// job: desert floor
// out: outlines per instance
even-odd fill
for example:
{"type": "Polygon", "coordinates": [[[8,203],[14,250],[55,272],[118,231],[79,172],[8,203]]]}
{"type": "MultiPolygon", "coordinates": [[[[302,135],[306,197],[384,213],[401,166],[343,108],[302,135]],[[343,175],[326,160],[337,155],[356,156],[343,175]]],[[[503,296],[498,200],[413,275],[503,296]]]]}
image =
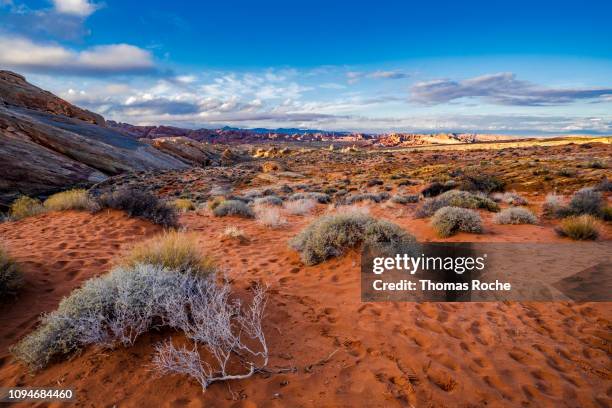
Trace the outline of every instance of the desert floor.
{"type": "MultiPolygon", "coordinates": [[[[68,386],[76,391],[78,406],[193,406],[296,407],[300,406],[513,407],[608,407],[612,405],[611,303],[530,302],[452,303],[363,303],[360,299],[360,252],[353,251],[315,266],[304,266],[298,254],[286,243],[316,216],[331,210],[321,203],[310,216],[288,216],[288,226],[273,230],[247,219],[233,217],[217,218],[204,209],[181,215],[182,227],[197,234],[202,251],[212,255],[231,280],[236,296],[248,300],[248,289],[258,280],[270,286],[264,329],[271,354],[270,368],[281,373],[257,374],[248,380],[214,384],[205,392],[187,376],[158,376],[151,366],[154,344],[177,333],[155,332],[142,336],[133,347],[110,350],[90,349],[32,375],[12,358],[8,348],[36,327],[40,315],[55,309],[61,299],[88,279],[106,273],[129,247],[163,231],[145,220],[131,219],[119,211],[88,212],[54,212],[0,224],[0,238],[23,269],[27,282],[16,300],[0,305],[0,386],[68,386]],[[250,239],[245,243],[220,238],[227,226],[239,227],[250,239]]],[[[353,193],[379,189],[372,179],[382,179],[393,193],[417,193],[428,181],[452,179],[457,171],[469,167],[502,178],[509,191],[516,190],[529,200],[531,209],[539,215],[546,192],[556,191],[566,195],[610,176],[608,168],[589,164],[594,158],[610,158],[610,144],[595,143],[591,145],[531,146],[519,149],[405,152],[358,152],[350,155],[327,151],[293,152],[286,157],[274,157],[276,171],[261,171],[258,163],[229,168],[196,169],[182,173],[144,174],[119,178],[118,182],[150,190],[165,198],[183,196],[204,203],[214,185],[234,188],[237,194],[251,188],[288,184],[320,189],[345,189],[353,193]]],[[[571,243],[554,232],[556,221],[540,220],[539,225],[495,225],[491,214],[480,210],[485,226],[484,234],[457,234],[448,241],[571,243]]],[[[438,241],[426,219],[414,219],[415,204],[402,205],[368,204],[372,216],[393,221],[422,241],[438,241]]],[[[602,222],[600,241],[612,240],[612,225],[602,222]]]]}
{"type": "MultiPolygon", "coordinates": [[[[265,329],[271,354],[270,368],[288,368],[288,373],[259,375],[247,380],[213,385],[205,392],[185,376],[158,377],[150,365],[154,344],[173,333],[153,333],[141,337],[133,348],[104,351],[91,349],[33,375],[12,360],[7,348],[35,328],[39,314],[53,310],[61,298],[89,278],[107,272],[115,259],[134,243],[161,232],[159,227],[114,211],[92,214],[74,211],[41,215],[0,225],[0,233],[10,252],[24,267],[28,284],[13,304],[2,305],[0,316],[0,384],[7,386],[63,386],[75,389],[80,406],[359,406],[468,407],[492,406],[563,407],[608,407],[612,400],[612,378],[610,352],[612,307],[610,303],[425,303],[361,303],[358,251],[313,267],[304,267],[297,253],[286,244],[311,218],[290,215],[288,227],[272,231],[252,221],[233,217],[216,218],[202,211],[182,215],[181,224],[199,235],[202,250],[214,256],[233,281],[233,287],[242,297],[255,279],[271,285],[265,329]],[[219,235],[228,224],[242,228],[251,240],[247,243],[222,240],[219,235]]],[[[490,214],[482,213],[487,228],[484,235],[458,234],[452,240],[561,242],[549,224],[530,226],[500,226],[492,224],[490,214]]],[[[437,240],[425,220],[412,219],[413,207],[387,208],[372,206],[372,214],[394,221],[421,240],[437,240]]],[[[601,239],[608,240],[612,235],[608,224],[601,239]]],[[[324,212],[322,204],[316,211],[324,212]]]]}

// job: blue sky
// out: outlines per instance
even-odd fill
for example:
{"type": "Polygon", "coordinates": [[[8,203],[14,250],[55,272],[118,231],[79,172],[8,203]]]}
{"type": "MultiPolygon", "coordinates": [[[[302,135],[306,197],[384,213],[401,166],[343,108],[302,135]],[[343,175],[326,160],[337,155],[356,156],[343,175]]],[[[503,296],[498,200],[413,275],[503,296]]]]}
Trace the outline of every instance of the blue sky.
{"type": "Polygon", "coordinates": [[[70,101],[103,114],[107,118],[138,124],[170,124],[187,127],[294,127],[375,132],[407,131],[422,132],[469,132],[531,134],[587,133],[612,135],[612,1],[446,1],[424,2],[394,1],[234,1],[230,2],[41,0],[37,1],[0,0],[0,67],[25,74],[30,81],[70,101]]]}

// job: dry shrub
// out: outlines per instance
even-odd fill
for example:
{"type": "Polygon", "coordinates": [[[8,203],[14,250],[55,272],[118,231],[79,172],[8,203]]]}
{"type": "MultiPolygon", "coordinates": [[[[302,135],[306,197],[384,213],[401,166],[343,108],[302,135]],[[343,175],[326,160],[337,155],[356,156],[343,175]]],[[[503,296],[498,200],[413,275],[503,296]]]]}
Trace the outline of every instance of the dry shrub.
{"type": "Polygon", "coordinates": [[[166,327],[181,331],[193,345],[189,355],[174,347],[171,340],[157,345],[153,365],[163,373],[180,373],[195,377],[204,389],[213,382],[247,377],[268,364],[268,352],[262,328],[263,313],[266,303],[265,288],[256,287],[252,304],[243,309],[239,301],[230,300],[231,291],[227,282],[219,283],[215,276],[202,277],[196,274],[179,272],[159,265],[137,264],[129,267],[118,267],[105,276],[91,279],[62,300],[57,310],[43,317],[40,327],[23,339],[11,350],[17,358],[34,370],[43,368],[53,361],[70,355],[90,345],[110,348],[118,344],[130,346],[145,332],[166,327]],[[209,355],[213,363],[201,360],[199,347],[205,348],[204,355],[209,355]]]}
{"type": "Polygon", "coordinates": [[[493,199],[496,201],[505,203],[509,205],[516,206],[520,206],[527,205],[528,201],[517,193],[515,192],[506,192],[504,193],[497,193],[493,195],[493,199]]]}
{"type": "MultiPolygon", "coordinates": [[[[425,197],[434,197],[440,194],[453,189],[456,187],[456,183],[452,181],[449,181],[445,183],[435,182],[431,183],[421,191],[421,195],[425,197]]],[[[411,185],[408,182],[407,185],[411,185]]]]}
{"type": "Polygon", "coordinates": [[[575,240],[594,240],[598,238],[599,234],[599,229],[595,217],[587,214],[584,215],[568,217],[561,221],[560,225],[556,228],[556,232],[561,236],[565,236],[575,240]]]}
{"type": "Polygon", "coordinates": [[[411,246],[417,241],[412,236],[392,222],[377,220],[367,215],[356,213],[348,213],[323,216],[314,221],[288,243],[301,254],[303,262],[308,265],[314,265],[322,262],[329,258],[339,256],[346,250],[357,246],[363,243],[377,246],[385,245],[399,249],[411,246]]]}
{"type": "Polygon", "coordinates": [[[453,235],[458,232],[481,233],[483,229],[482,226],[482,221],[479,214],[475,211],[469,209],[457,207],[444,207],[438,210],[437,210],[431,220],[431,225],[440,237],[447,237],[453,235]]]}
{"type": "Polygon", "coordinates": [[[612,191],[612,181],[608,180],[608,178],[604,178],[602,181],[597,184],[594,188],[596,191],[604,192],[608,192],[612,191]]]}
{"type": "Polygon", "coordinates": [[[208,208],[212,211],[214,211],[225,199],[221,197],[216,197],[208,201],[208,208]]]}
{"type": "Polygon", "coordinates": [[[526,208],[522,207],[512,207],[503,210],[495,215],[494,222],[498,224],[537,224],[537,218],[531,211],[526,208]]]}
{"type": "Polygon", "coordinates": [[[313,199],[301,199],[293,201],[288,201],[284,203],[284,208],[287,213],[294,215],[303,215],[311,213],[316,206],[317,205],[317,201],[313,199]]]}
{"type": "Polygon", "coordinates": [[[418,195],[396,195],[392,197],[390,201],[394,203],[405,205],[406,204],[412,203],[416,203],[420,200],[418,195]]]}
{"type": "Polygon", "coordinates": [[[86,189],[74,189],[54,194],[45,200],[43,204],[46,209],[50,211],[79,210],[91,210],[95,202],[90,197],[86,189]]]}
{"type": "Polygon", "coordinates": [[[121,262],[122,265],[131,266],[138,264],[151,264],[160,265],[166,268],[181,271],[189,271],[202,275],[207,275],[215,271],[214,263],[210,257],[203,255],[198,245],[197,236],[193,234],[175,231],[168,231],[160,235],[140,243],[133,247],[121,262]]]}
{"type": "Polygon", "coordinates": [[[569,214],[574,215],[590,214],[596,216],[600,215],[604,203],[602,195],[600,192],[596,191],[592,188],[583,188],[575,193],[570,200],[567,210],[569,214]]]}
{"type": "Polygon", "coordinates": [[[545,198],[545,201],[542,207],[544,217],[556,217],[562,212],[563,208],[563,201],[562,197],[553,193],[549,193],[545,198]]]}
{"type": "Polygon", "coordinates": [[[370,201],[374,203],[379,203],[386,200],[390,198],[390,195],[386,192],[381,193],[364,193],[348,196],[343,199],[343,204],[347,205],[351,205],[357,203],[365,201],[370,201]]]}
{"type": "Polygon", "coordinates": [[[173,204],[176,209],[181,212],[185,212],[192,211],[196,209],[195,203],[189,199],[180,198],[173,201],[173,204]]]}
{"type": "Polygon", "coordinates": [[[446,207],[457,207],[473,209],[480,208],[495,212],[499,210],[499,206],[492,200],[481,194],[475,194],[470,192],[458,190],[451,190],[433,198],[426,199],[416,213],[416,218],[424,218],[432,215],[441,208],[446,207]]]}
{"type": "Polygon", "coordinates": [[[287,221],[281,214],[280,209],[274,207],[264,206],[256,206],[255,209],[256,218],[259,223],[264,226],[273,229],[277,229],[283,227],[287,225],[287,221]]]}
{"type": "Polygon", "coordinates": [[[176,209],[158,198],[151,193],[143,191],[128,189],[122,189],[114,192],[102,194],[97,200],[99,209],[106,208],[111,208],[125,211],[131,217],[136,217],[146,219],[154,223],[167,227],[178,227],[178,215],[176,209]]]}
{"type": "Polygon", "coordinates": [[[224,229],[221,235],[221,239],[229,239],[236,240],[241,243],[245,243],[249,242],[249,238],[243,230],[235,226],[229,226],[224,229]]]}
{"type": "Polygon", "coordinates": [[[283,200],[277,196],[273,195],[269,195],[263,197],[255,198],[254,202],[255,206],[282,206],[283,204],[283,200]]]}
{"type": "Polygon", "coordinates": [[[462,174],[460,178],[458,186],[460,190],[484,192],[488,194],[494,192],[500,192],[504,190],[505,184],[503,181],[496,176],[488,174],[472,172],[462,174]]]}
{"type": "Polygon", "coordinates": [[[213,214],[218,217],[230,216],[233,215],[242,217],[247,218],[254,218],[254,212],[248,205],[241,201],[237,200],[224,200],[213,209],[213,214]]]}
{"type": "Polygon", "coordinates": [[[7,251],[0,245],[0,303],[10,296],[14,296],[23,285],[24,280],[23,276],[16,263],[9,255],[7,251]]]}
{"type": "Polygon", "coordinates": [[[28,197],[29,196],[21,196],[14,201],[11,205],[9,210],[9,214],[10,218],[16,220],[40,214],[45,212],[45,208],[40,201],[40,200],[28,197]]]}
{"type": "Polygon", "coordinates": [[[288,201],[293,201],[307,199],[315,199],[318,203],[325,204],[330,203],[331,198],[328,194],[316,192],[305,192],[303,193],[295,193],[288,197],[288,201]]]}

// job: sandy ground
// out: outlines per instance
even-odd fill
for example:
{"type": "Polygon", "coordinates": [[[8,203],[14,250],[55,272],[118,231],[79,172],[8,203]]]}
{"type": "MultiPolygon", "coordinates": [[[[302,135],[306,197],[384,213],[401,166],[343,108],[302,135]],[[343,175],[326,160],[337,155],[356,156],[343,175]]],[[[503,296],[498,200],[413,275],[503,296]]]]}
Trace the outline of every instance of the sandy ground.
{"type": "MultiPolygon", "coordinates": [[[[256,376],[247,380],[211,386],[204,394],[198,384],[183,376],[158,377],[150,365],[154,344],[174,333],[153,333],[141,337],[133,348],[104,351],[89,349],[77,356],[32,375],[14,361],[7,348],[35,327],[39,314],[53,310],[61,298],[88,278],[107,272],[115,258],[134,243],[158,233],[160,229],[144,221],[130,219],[118,212],[106,212],[94,215],[76,212],[52,213],[0,225],[0,236],[13,256],[22,263],[28,283],[16,301],[0,306],[0,386],[63,386],[75,389],[79,406],[292,407],[370,406],[375,407],[608,407],[612,405],[611,323],[612,303],[429,303],[364,303],[360,302],[359,253],[355,251],[317,266],[305,267],[286,243],[310,220],[306,217],[290,216],[288,228],[269,230],[251,220],[212,217],[194,212],[181,217],[186,228],[198,232],[202,249],[213,255],[233,280],[234,289],[242,295],[254,279],[271,285],[265,329],[271,354],[271,368],[295,368],[294,372],[256,376]],[[251,239],[246,244],[218,239],[228,224],[242,228],[251,239]]],[[[451,239],[462,241],[561,242],[550,226],[495,226],[484,213],[486,233],[482,235],[459,234],[451,239]]],[[[399,224],[421,240],[438,240],[425,220],[413,220],[405,210],[376,208],[373,212],[399,224]]],[[[603,239],[610,239],[610,227],[606,228],[603,239]]]]}

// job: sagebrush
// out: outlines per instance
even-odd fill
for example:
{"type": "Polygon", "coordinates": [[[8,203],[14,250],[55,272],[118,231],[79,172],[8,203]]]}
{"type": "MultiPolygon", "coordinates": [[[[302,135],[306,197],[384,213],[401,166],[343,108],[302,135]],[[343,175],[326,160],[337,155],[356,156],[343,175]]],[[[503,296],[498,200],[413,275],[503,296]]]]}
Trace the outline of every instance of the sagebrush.
{"type": "Polygon", "coordinates": [[[480,233],[483,231],[482,221],[480,215],[475,211],[469,209],[457,207],[444,207],[438,210],[437,210],[431,220],[431,225],[440,237],[447,237],[456,234],[457,232],[480,233]]]}
{"type": "Polygon", "coordinates": [[[378,220],[366,214],[350,212],[350,213],[329,215],[318,218],[310,224],[299,234],[290,241],[290,245],[301,253],[303,262],[308,265],[314,265],[324,261],[329,258],[339,256],[346,250],[364,243],[378,246],[385,245],[401,248],[412,246],[416,241],[414,237],[395,224],[387,221],[378,220]]]}

